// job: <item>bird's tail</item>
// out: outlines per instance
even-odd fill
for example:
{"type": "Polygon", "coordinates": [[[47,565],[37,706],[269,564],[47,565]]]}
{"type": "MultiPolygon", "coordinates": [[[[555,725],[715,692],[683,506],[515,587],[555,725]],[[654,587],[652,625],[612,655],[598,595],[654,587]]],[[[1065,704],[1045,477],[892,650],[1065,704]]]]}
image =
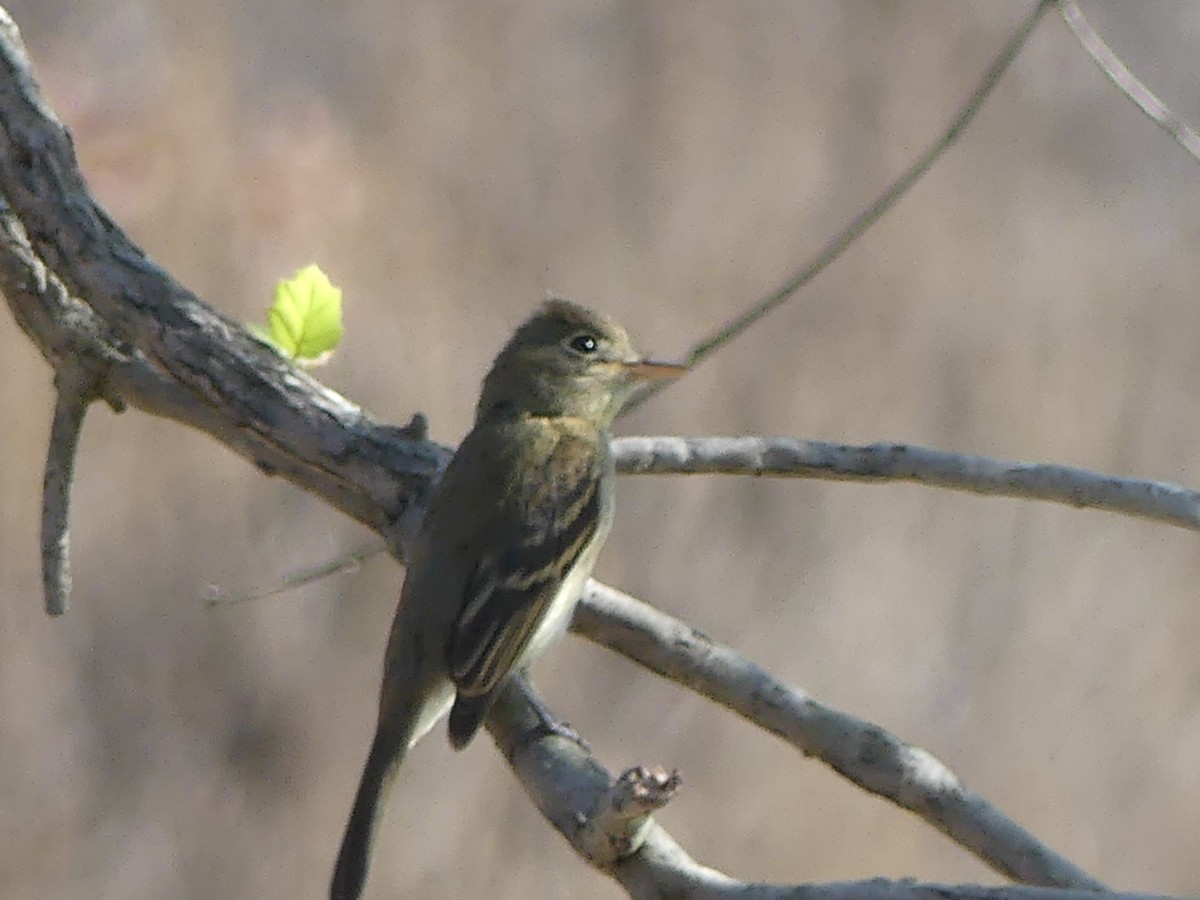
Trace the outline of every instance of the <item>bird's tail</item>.
{"type": "Polygon", "coordinates": [[[375,737],[363,772],[336,864],[330,891],[331,900],[357,900],[364,887],[374,838],[375,826],[382,814],[390,788],[408,749],[410,735],[389,733],[382,727],[375,737]]]}

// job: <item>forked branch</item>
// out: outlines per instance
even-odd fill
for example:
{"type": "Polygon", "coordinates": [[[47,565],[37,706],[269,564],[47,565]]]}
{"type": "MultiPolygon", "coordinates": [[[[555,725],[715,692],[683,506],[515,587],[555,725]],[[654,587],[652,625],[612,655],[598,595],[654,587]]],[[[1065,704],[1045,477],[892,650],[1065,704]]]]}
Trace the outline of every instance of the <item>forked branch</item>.
{"type": "MultiPolygon", "coordinates": [[[[268,472],[286,477],[384,536],[399,559],[419,522],[435,477],[449,457],[449,449],[428,441],[418,421],[405,430],[377,423],[351,402],[299,372],[235,323],[211,309],[146,257],[92,199],[77,166],[69,136],[42,99],[15,25],[0,9],[0,285],[18,323],[56,370],[61,394],[51,461],[66,474],[47,477],[47,604],[57,612],[66,601],[66,495],[83,410],[97,397],[199,428],[268,472]]],[[[637,773],[627,785],[613,780],[582,746],[539,730],[525,712],[527,700],[516,681],[488,725],[541,810],[596,865],[619,880],[633,897],[847,897],[1080,898],[1081,892],[1023,888],[956,888],[883,881],[817,886],[777,886],[744,883],[695,863],[648,815],[676,788],[671,777],[637,773]]],[[[591,603],[582,628],[647,666],[678,667],[672,676],[737,710],[737,674],[706,671],[697,662],[655,660],[628,612],[591,603]]],[[[1098,883],[1034,843],[1029,853],[1050,860],[1040,869],[999,862],[990,850],[983,857],[1012,876],[1040,883],[1098,887],[1098,883]]],[[[808,721],[786,707],[797,702],[794,692],[775,695],[781,704],[772,725],[760,709],[761,724],[780,734],[799,721],[798,747],[835,757],[837,746],[822,747],[808,729],[820,708],[808,701],[808,721]]],[[[1042,0],[1011,44],[1010,62],[1047,3],[1042,0]]],[[[930,761],[893,740],[881,743],[916,765],[930,761]]],[[[951,828],[946,832],[978,854],[979,844],[951,828]]],[[[914,801],[898,788],[893,798],[913,809],[914,801]]],[[[950,784],[945,772],[930,764],[924,769],[950,784]]],[[[862,734],[885,735],[863,722],[862,734]]],[[[720,656],[715,645],[705,648],[714,661],[720,656]]],[[[873,776],[868,768],[858,774],[865,784],[873,776]]]]}
{"type": "Polygon", "coordinates": [[[1103,890],[1105,886],[1057,853],[961,783],[949,767],[923,749],[907,744],[878,726],[825,705],[783,683],[745,657],[652,606],[605,585],[591,581],[572,626],[576,632],[631,659],[659,675],[707,697],[788,742],[806,756],[815,757],[858,786],[916,814],[1003,875],[1025,884],[1103,890]]]}

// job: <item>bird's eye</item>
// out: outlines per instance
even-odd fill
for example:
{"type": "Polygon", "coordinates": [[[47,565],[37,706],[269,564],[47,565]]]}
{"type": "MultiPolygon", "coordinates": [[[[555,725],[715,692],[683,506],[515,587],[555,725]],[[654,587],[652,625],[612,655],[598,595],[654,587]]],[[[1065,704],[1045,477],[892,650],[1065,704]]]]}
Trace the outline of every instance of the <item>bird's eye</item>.
{"type": "Polygon", "coordinates": [[[573,337],[569,343],[569,347],[577,353],[586,355],[594,353],[598,347],[598,343],[595,337],[588,333],[582,333],[573,337]]]}

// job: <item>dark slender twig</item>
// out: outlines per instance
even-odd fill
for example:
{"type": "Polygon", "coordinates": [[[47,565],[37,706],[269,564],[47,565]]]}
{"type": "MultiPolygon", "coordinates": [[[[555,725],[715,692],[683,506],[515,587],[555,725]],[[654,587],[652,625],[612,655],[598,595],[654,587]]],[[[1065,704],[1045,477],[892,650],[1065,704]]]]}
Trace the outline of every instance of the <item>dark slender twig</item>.
{"type": "MultiPolygon", "coordinates": [[[[1021,51],[1038,22],[1054,0],[1039,0],[1002,49],[948,127],[875,201],[828,241],[815,256],[773,292],[757,302],[713,334],[694,345],[685,357],[689,365],[695,365],[740,335],[757,321],[789,299],[839,257],[853,243],[889,211],[957,140],[996,87],[1000,79],[1021,51]]],[[[669,385],[661,382],[643,392],[626,407],[627,414],[669,385]]]]}
{"type": "Polygon", "coordinates": [[[1168,133],[1188,154],[1200,162],[1200,137],[1127,68],[1122,60],[1098,34],[1087,19],[1075,0],[1057,0],[1060,14],[1081,45],[1108,79],[1146,115],[1157,125],[1168,133]]]}
{"type": "MultiPolygon", "coordinates": [[[[68,136],[42,103],[11,20],[0,10],[0,115],[5,125],[0,131],[0,255],[16,260],[11,275],[0,265],[5,297],[22,327],[56,368],[93,337],[66,306],[50,302],[40,286],[60,277],[65,297],[86,299],[87,313],[111,333],[112,360],[104,376],[105,399],[122,398],[142,409],[199,427],[262,467],[310,490],[389,538],[396,554],[413,533],[448,450],[407,433],[379,425],[351,403],[285,365],[153,265],[92,200],[75,164],[68,136]]],[[[1015,888],[957,888],[875,880],[852,885],[778,886],[742,883],[695,863],[660,827],[636,816],[620,818],[615,853],[604,864],[634,897],[866,898],[1049,897],[1049,892],[1015,888]]],[[[531,790],[549,819],[566,834],[612,793],[612,780],[582,747],[559,736],[538,731],[543,719],[500,702],[488,724],[522,778],[541,786],[531,790]],[[595,791],[579,782],[578,772],[588,773],[595,791]]],[[[902,751],[869,731],[847,751],[858,755],[902,751]]],[[[901,775],[910,776],[930,759],[911,748],[898,761],[901,775]]],[[[77,438],[79,429],[68,404],[64,404],[62,431],[77,438]]],[[[941,769],[923,768],[949,785],[941,769]]]]}
{"type": "Polygon", "coordinates": [[[204,602],[210,605],[229,605],[267,598],[307,585],[333,575],[353,572],[365,561],[388,550],[388,542],[383,539],[375,539],[367,542],[354,549],[318,564],[290,573],[271,585],[243,592],[230,592],[214,586],[204,597],[204,602]]]}
{"type": "MultiPolygon", "coordinates": [[[[858,238],[886,213],[932,166],[958,138],[992,92],[1002,76],[1022,49],[1043,14],[1054,0],[1040,0],[1021,23],[946,130],[929,148],[866,209],[827,242],[814,258],[771,294],[759,301],[716,333],[693,346],[686,356],[689,365],[694,365],[736,337],[769,312],[784,302],[833,262],[858,238]]],[[[262,592],[234,595],[217,591],[205,599],[217,603],[271,595],[278,591],[308,583],[384,549],[384,544],[376,544],[321,564],[262,592]]],[[[627,405],[622,415],[630,413],[664,387],[664,383],[644,391],[627,405]]]]}

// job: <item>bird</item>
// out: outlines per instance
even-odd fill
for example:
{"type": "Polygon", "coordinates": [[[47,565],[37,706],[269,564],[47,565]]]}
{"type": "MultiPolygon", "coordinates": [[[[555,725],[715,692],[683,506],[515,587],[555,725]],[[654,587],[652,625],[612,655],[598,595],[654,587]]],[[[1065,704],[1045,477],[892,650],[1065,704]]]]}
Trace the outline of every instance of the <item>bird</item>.
{"type": "Polygon", "coordinates": [[[376,728],[345,831],[331,883],[330,900],[357,900],[365,884],[376,826],[407,751],[449,710],[448,738],[456,750],[472,740],[511,674],[523,670],[565,631],[612,524],[615,472],[608,431],[623,406],[644,382],[681,376],[687,367],[644,359],[635,351],[626,330],[608,316],[563,299],[551,299],[520,325],[498,354],[482,384],[472,428],[460,444],[435,489],[409,556],[407,570],[385,655],[376,728]]]}

